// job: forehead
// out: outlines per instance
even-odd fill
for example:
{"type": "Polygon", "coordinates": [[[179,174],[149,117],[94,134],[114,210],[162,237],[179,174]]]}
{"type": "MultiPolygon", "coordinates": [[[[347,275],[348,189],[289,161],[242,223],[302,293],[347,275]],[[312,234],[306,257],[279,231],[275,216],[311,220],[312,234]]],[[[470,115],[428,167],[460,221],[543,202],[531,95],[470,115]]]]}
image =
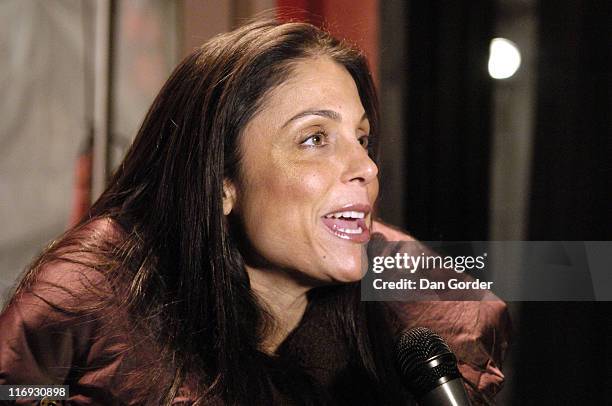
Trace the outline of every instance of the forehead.
{"type": "Polygon", "coordinates": [[[326,57],[310,58],[293,64],[288,79],[273,89],[265,99],[262,108],[262,113],[272,114],[280,120],[299,111],[307,109],[319,109],[326,108],[340,112],[351,113],[361,116],[364,111],[355,82],[347,70],[341,65],[326,57]]]}

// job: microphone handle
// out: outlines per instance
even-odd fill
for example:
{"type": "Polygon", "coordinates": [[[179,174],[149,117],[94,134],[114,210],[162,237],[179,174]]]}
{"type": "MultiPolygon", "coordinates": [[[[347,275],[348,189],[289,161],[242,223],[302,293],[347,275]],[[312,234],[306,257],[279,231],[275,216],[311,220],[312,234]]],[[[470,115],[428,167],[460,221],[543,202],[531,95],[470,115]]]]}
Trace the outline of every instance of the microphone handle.
{"type": "Polygon", "coordinates": [[[442,405],[455,406],[471,406],[471,405],[464,387],[462,378],[460,377],[444,383],[444,384],[438,386],[420,398],[419,403],[420,406],[438,406],[442,405]]]}

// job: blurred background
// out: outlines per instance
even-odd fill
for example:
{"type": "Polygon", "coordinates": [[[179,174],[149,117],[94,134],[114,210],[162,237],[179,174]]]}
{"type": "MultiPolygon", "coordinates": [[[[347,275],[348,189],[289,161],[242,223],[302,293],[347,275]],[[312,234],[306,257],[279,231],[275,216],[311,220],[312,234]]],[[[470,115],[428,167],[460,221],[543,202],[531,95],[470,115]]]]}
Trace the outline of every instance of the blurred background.
{"type": "MultiPolygon", "coordinates": [[[[383,116],[380,217],[424,240],[612,240],[612,2],[591,0],[474,0],[468,1],[304,0],[3,0],[0,4],[0,204],[0,292],[4,298],[27,263],[54,238],[83,215],[130,144],[149,105],[174,66],[193,49],[218,33],[228,31],[261,11],[273,9],[279,18],[297,17],[318,24],[361,47],[367,55],[378,86],[383,116]]],[[[609,302],[509,302],[514,324],[514,339],[504,371],[508,381],[497,402],[503,405],[539,405],[610,404],[612,385],[610,343],[612,339],[612,307],[609,302]]]]}

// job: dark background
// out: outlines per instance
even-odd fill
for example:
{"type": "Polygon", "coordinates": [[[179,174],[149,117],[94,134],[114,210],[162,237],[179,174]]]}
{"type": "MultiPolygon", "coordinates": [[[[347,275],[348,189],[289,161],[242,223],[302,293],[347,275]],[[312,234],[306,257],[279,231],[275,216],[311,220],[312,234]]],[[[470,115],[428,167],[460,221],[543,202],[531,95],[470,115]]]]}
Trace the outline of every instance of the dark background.
{"type": "MultiPolygon", "coordinates": [[[[420,240],[491,240],[491,171],[495,85],[485,69],[489,43],[504,12],[517,13],[526,8],[536,22],[534,73],[535,77],[530,168],[523,238],[527,240],[612,240],[612,133],[610,128],[612,112],[612,1],[476,1],[413,1],[380,5],[390,24],[381,26],[382,44],[397,40],[396,30],[403,30],[405,54],[381,51],[382,88],[401,85],[406,95],[398,122],[407,135],[403,141],[401,168],[407,187],[400,212],[386,200],[389,212],[420,240]],[[393,71],[385,72],[385,57],[392,66],[407,72],[399,84],[393,71]]],[[[611,344],[612,308],[610,302],[529,302],[509,303],[515,320],[515,332],[509,368],[504,368],[509,386],[500,396],[500,404],[541,405],[609,404],[612,397],[611,344]]]]}

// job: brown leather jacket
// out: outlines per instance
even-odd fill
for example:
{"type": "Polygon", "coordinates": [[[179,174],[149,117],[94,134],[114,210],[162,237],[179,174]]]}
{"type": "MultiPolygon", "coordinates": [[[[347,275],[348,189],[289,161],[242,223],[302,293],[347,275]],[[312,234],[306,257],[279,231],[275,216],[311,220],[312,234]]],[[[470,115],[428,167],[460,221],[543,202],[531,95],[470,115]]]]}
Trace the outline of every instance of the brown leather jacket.
{"type": "MultiPolygon", "coordinates": [[[[14,298],[0,316],[0,384],[59,384],[70,385],[70,400],[64,404],[89,405],[141,404],[142,395],[125,391],[130,379],[156,379],[161,387],[170,378],[162,371],[149,369],[148,365],[154,365],[157,357],[152,343],[127,322],[128,318],[107,310],[104,314],[77,311],[89,293],[85,287],[97,283],[98,274],[65,262],[47,264],[39,273],[31,288],[14,298]],[[66,306],[76,308],[75,312],[65,312],[66,306]]],[[[493,404],[493,397],[501,389],[504,379],[500,368],[508,346],[509,320],[505,304],[498,300],[489,301],[451,302],[416,302],[394,303],[393,307],[398,314],[403,327],[422,326],[429,327],[445,338],[459,359],[459,365],[474,404],[493,404]]],[[[318,365],[328,376],[343,365],[330,346],[321,316],[314,312],[309,312],[283,345],[297,353],[305,353],[308,358],[305,362],[318,365]]],[[[377,223],[374,231],[381,233],[389,240],[409,240],[410,236],[377,223]]],[[[175,404],[190,404],[191,398],[187,389],[183,388],[175,400],[175,404]]],[[[23,400],[20,404],[33,404],[23,400]]]]}

